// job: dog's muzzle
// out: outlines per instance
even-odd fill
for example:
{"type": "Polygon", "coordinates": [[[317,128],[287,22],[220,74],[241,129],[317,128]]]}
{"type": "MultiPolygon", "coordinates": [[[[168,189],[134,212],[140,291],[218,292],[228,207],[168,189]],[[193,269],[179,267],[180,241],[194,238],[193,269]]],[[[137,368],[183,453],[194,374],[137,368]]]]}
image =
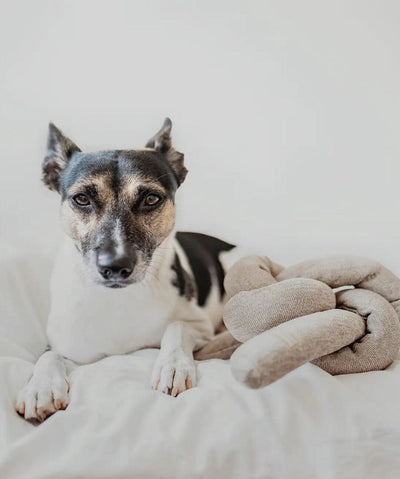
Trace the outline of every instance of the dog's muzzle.
{"type": "Polygon", "coordinates": [[[99,250],[97,254],[96,264],[99,273],[105,281],[104,283],[106,286],[117,287],[118,283],[122,287],[124,283],[127,283],[133,272],[137,261],[137,253],[133,250],[128,252],[124,250],[123,254],[118,254],[112,249],[108,249],[104,250],[99,250]]]}

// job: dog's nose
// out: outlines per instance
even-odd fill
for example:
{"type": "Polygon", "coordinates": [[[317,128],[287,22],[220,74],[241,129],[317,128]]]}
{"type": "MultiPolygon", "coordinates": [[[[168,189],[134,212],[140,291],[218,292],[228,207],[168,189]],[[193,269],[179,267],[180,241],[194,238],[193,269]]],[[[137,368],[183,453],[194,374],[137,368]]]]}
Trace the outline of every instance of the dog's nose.
{"type": "Polygon", "coordinates": [[[132,273],[135,265],[133,259],[128,256],[116,257],[110,254],[101,254],[98,258],[97,264],[98,272],[102,275],[104,279],[117,281],[124,280],[128,279],[132,273]]]}

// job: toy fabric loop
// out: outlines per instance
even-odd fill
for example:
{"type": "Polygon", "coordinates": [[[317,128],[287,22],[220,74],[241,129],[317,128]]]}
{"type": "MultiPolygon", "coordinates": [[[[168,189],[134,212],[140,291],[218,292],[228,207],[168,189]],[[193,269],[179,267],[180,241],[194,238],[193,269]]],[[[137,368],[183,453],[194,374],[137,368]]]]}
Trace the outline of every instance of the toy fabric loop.
{"type": "MultiPolygon", "coordinates": [[[[385,368],[396,358],[400,345],[400,279],[382,265],[369,259],[349,256],[334,256],[305,262],[285,268],[262,256],[248,256],[237,262],[227,273],[224,283],[228,300],[224,308],[224,321],[229,331],[218,337],[204,348],[203,358],[217,357],[225,359],[231,357],[232,371],[236,378],[250,387],[259,387],[267,385],[304,363],[310,361],[332,374],[355,373],[385,368]],[[335,294],[331,288],[350,287],[335,294]]],[[[196,357],[202,359],[201,350],[196,357]]]]}
{"type": "Polygon", "coordinates": [[[337,292],[337,307],[355,312],[365,320],[365,334],[355,342],[327,355],[321,357],[312,362],[333,375],[340,374],[362,372],[386,368],[395,359],[399,349],[400,341],[400,323],[396,312],[389,302],[377,293],[361,289],[354,289],[337,292]]]}
{"type": "Polygon", "coordinates": [[[354,312],[332,309],[296,318],[290,321],[283,323],[256,336],[240,346],[231,356],[231,366],[234,377],[248,387],[257,388],[267,385],[282,377],[294,369],[325,354],[330,353],[361,338],[365,331],[365,324],[363,319],[354,312]]]}
{"type": "Polygon", "coordinates": [[[391,303],[400,318],[400,279],[389,270],[379,263],[368,258],[340,255],[342,256],[331,256],[314,260],[305,261],[281,270],[276,277],[278,281],[296,277],[311,278],[324,282],[332,288],[336,288],[344,286],[352,286],[373,291],[377,293],[391,303]]]}
{"type": "Polygon", "coordinates": [[[284,322],[319,311],[323,311],[335,308],[336,300],[333,290],[325,284],[317,280],[305,278],[292,278],[249,291],[242,291],[236,294],[224,305],[224,322],[233,337],[239,341],[244,342],[265,331],[267,327],[272,328],[284,322]]]}

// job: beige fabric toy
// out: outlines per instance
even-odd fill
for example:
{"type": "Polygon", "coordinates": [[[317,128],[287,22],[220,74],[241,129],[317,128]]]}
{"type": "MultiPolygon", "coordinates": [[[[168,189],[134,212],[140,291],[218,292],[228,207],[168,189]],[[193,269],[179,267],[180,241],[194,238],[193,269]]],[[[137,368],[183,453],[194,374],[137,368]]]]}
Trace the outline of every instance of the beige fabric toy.
{"type": "Polygon", "coordinates": [[[212,357],[231,358],[232,371],[236,379],[250,387],[256,388],[268,385],[304,363],[310,361],[332,374],[352,373],[383,369],[395,359],[400,347],[400,279],[380,264],[368,259],[340,256],[308,261],[286,268],[276,264],[263,256],[249,256],[238,261],[228,272],[224,282],[228,300],[224,308],[224,322],[229,331],[221,334],[196,354],[196,359],[207,359],[212,357]],[[332,288],[350,287],[335,294],[332,288]]]}

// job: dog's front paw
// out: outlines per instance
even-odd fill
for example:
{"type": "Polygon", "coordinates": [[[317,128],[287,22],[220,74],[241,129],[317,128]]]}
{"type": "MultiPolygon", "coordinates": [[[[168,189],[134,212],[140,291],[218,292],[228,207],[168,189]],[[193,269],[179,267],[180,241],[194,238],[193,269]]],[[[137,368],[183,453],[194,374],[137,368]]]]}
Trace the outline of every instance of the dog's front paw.
{"type": "Polygon", "coordinates": [[[26,386],[19,392],[15,408],[18,413],[28,420],[33,420],[41,422],[57,411],[65,409],[68,405],[69,401],[69,383],[66,378],[60,376],[50,377],[36,376],[34,375],[26,386]]]}
{"type": "Polygon", "coordinates": [[[152,387],[157,390],[175,397],[182,392],[196,385],[196,372],[194,360],[186,354],[183,350],[165,351],[161,350],[153,368],[152,381],[152,387]]]}

